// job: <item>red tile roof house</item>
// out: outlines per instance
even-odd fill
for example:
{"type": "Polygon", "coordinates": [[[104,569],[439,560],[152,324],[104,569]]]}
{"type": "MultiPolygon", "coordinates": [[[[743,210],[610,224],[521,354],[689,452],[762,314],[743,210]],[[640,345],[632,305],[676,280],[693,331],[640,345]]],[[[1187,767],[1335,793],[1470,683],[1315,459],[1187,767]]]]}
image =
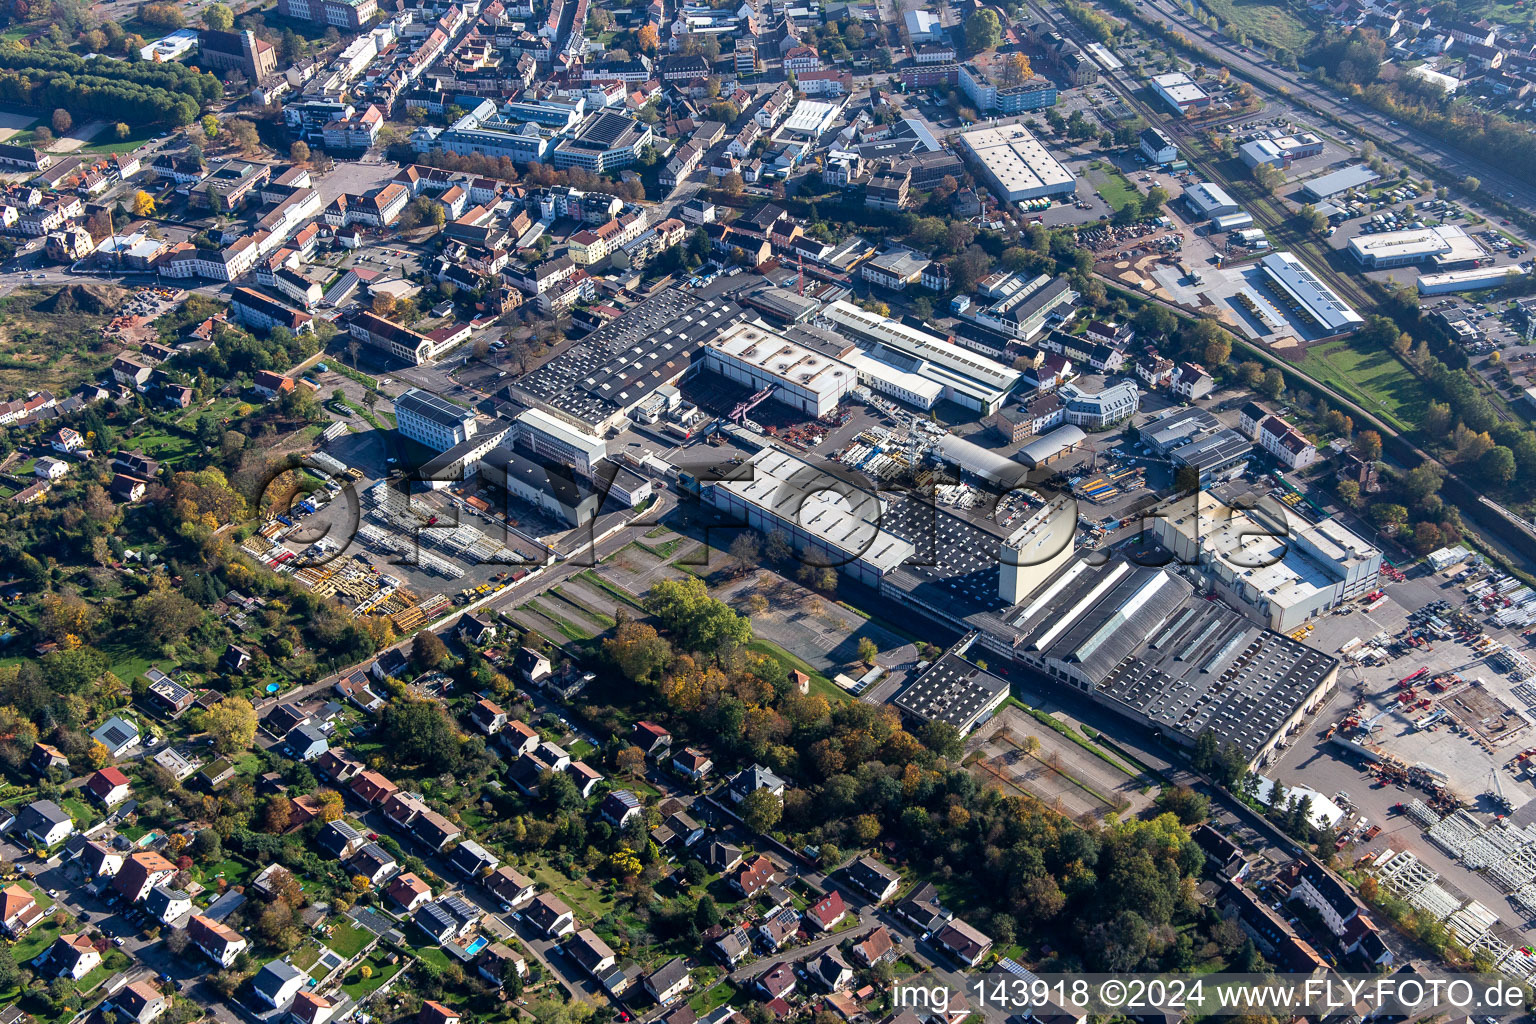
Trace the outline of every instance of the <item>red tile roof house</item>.
{"type": "Polygon", "coordinates": [[[772,882],[774,875],[774,865],[766,856],[760,855],[754,860],[738,869],[731,877],[730,884],[749,899],[772,882]]]}
{"type": "Polygon", "coordinates": [[[127,799],[131,791],[130,781],[118,768],[109,766],[93,774],[84,786],[87,792],[103,806],[110,807],[127,799]]]}
{"type": "Polygon", "coordinates": [[[824,932],[830,931],[847,917],[848,911],[839,892],[833,891],[811,906],[805,916],[820,930],[824,932]]]}

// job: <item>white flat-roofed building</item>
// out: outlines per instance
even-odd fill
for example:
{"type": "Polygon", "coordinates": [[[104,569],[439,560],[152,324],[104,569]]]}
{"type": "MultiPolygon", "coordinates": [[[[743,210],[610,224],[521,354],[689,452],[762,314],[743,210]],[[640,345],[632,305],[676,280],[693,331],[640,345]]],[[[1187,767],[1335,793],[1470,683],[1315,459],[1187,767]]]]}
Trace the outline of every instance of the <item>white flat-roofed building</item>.
{"type": "Polygon", "coordinates": [[[1206,220],[1241,212],[1241,207],[1223,188],[1211,182],[1201,182],[1186,188],[1183,194],[1184,198],[1191,209],[1199,218],[1206,220]]]}
{"type": "Polygon", "coordinates": [[[1509,264],[1501,266],[1491,266],[1420,276],[1417,283],[1419,293],[1426,296],[1444,294],[1461,291],[1475,291],[1500,286],[1512,275],[1519,276],[1528,274],[1529,270],[1520,266],[1509,264]]]}
{"type": "Polygon", "coordinates": [[[586,476],[591,476],[593,466],[607,456],[606,441],[550,413],[535,408],[526,410],[517,417],[517,427],[513,440],[542,457],[571,468],[586,476]]]}
{"type": "Polygon", "coordinates": [[[1363,317],[1346,303],[1313,272],[1289,252],[1272,252],[1262,258],[1261,266],[1266,277],[1277,292],[1293,307],[1323,330],[1331,334],[1354,331],[1364,324],[1363,317]]]}
{"type": "Polygon", "coordinates": [[[797,103],[780,131],[787,133],[806,136],[814,139],[826,132],[837,118],[841,105],[836,103],[803,99],[797,103]]]}
{"type": "Polygon", "coordinates": [[[1166,507],[1155,523],[1159,542],[1185,564],[1198,564],[1234,599],[1260,610],[1273,630],[1286,633],[1309,619],[1377,586],[1382,562],[1381,551],[1333,519],[1310,523],[1279,502],[1267,502],[1257,508],[1235,509],[1210,492],[1204,491],[1166,507]]]}
{"type": "Polygon", "coordinates": [[[456,405],[430,392],[414,388],[399,396],[394,403],[397,430],[405,437],[439,452],[445,451],[473,436],[477,429],[477,419],[472,411],[456,405]]]}
{"type": "Polygon", "coordinates": [[[904,12],[904,18],[910,39],[914,44],[941,41],[943,37],[943,29],[939,17],[931,11],[923,10],[909,10],[904,12]]]}
{"type": "Polygon", "coordinates": [[[881,578],[914,555],[915,546],[880,527],[886,503],[882,497],[785,451],[767,447],[738,468],[739,478],[709,482],[701,492],[708,503],[763,533],[779,529],[811,565],[830,566],[867,585],[878,586],[881,578]]]}
{"type": "Polygon", "coordinates": [[[791,341],[764,324],[755,321],[733,323],[718,337],[706,343],[703,353],[705,367],[755,390],[773,386],[773,399],[817,418],[832,412],[858,380],[853,366],[791,341]]]}
{"type": "Polygon", "coordinates": [[[1295,160],[1317,155],[1323,151],[1324,144],[1316,134],[1303,133],[1296,135],[1282,135],[1271,138],[1255,139],[1239,147],[1239,155],[1248,167],[1252,168],[1262,163],[1279,168],[1287,167],[1295,160]]]}
{"type": "Polygon", "coordinates": [[[868,349],[883,348],[891,354],[869,352],[887,363],[906,364],[909,370],[943,387],[941,396],[984,415],[995,413],[1020,378],[1018,371],[921,330],[909,327],[897,320],[871,313],[840,299],[826,307],[821,315],[831,321],[835,329],[868,349]]]}
{"type": "Polygon", "coordinates": [[[1441,267],[1476,261],[1486,255],[1483,249],[1457,225],[1441,225],[1439,226],[1357,235],[1348,242],[1348,251],[1364,268],[1379,269],[1409,265],[1430,261],[1441,267]]]}
{"type": "Polygon", "coordinates": [[[1209,95],[1187,75],[1180,71],[1151,77],[1151,86],[1154,92],[1175,112],[1182,116],[1209,106],[1211,101],[1209,95]]]}
{"type": "Polygon", "coordinates": [[[1073,173],[1052,156],[1030,131],[1018,124],[972,130],[960,136],[962,152],[968,154],[999,199],[1010,202],[1075,193],[1078,184],[1073,173]]]}
{"type": "Polygon", "coordinates": [[[903,357],[888,358],[894,354],[877,346],[868,352],[854,350],[842,358],[855,369],[858,382],[874,390],[925,411],[930,410],[940,399],[945,389],[942,385],[909,368],[911,361],[903,357]]]}

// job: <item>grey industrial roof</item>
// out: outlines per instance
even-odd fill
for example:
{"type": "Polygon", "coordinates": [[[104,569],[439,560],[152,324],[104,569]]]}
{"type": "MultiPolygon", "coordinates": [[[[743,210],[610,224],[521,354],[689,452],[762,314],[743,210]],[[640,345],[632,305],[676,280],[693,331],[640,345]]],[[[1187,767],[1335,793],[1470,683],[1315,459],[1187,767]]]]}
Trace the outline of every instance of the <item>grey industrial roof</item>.
{"type": "Polygon", "coordinates": [[[1078,425],[1066,424],[1038,437],[1021,448],[1016,455],[1019,461],[1030,467],[1039,466],[1067,449],[1082,444],[1088,437],[1078,425]]]}
{"type": "Polygon", "coordinates": [[[892,702],[901,711],[922,721],[945,721],[955,726],[962,734],[970,731],[976,724],[978,717],[1006,696],[1010,687],[1006,681],[973,664],[957,654],[949,652],[931,665],[928,670],[907,686],[892,702]]]}
{"type": "Polygon", "coordinates": [[[1174,449],[1170,457],[1176,463],[1194,468],[1202,472],[1213,471],[1230,465],[1249,454],[1252,449],[1252,442],[1239,432],[1230,428],[1223,428],[1217,432],[1174,449]]]}
{"type": "Polygon", "coordinates": [[[466,419],[473,419],[473,413],[469,410],[451,403],[435,394],[415,387],[395,398],[394,405],[397,413],[403,410],[448,427],[456,427],[466,419]]]}

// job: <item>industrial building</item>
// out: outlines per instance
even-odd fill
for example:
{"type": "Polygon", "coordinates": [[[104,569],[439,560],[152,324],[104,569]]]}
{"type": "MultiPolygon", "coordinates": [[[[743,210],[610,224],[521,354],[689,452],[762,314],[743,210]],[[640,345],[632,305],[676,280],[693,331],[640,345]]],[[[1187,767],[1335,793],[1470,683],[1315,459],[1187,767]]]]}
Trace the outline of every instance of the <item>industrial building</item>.
{"type": "Polygon", "coordinates": [[[394,410],[397,428],[402,436],[438,452],[443,452],[473,436],[477,429],[477,417],[472,411],[452,403],[430,392],[417,388],[412,388],[394,400],[394,410]]]}
{"type": "Polygon", "coordinates": [[[504,444],[484,454],[479,461],[479,474],[481,479],[505,490],[509,496],[530,504],[563,523],[572,527],[584,525],[596,516],[602,504],[602,498],[595,488],[583,485],[567,470],[562,467],[545,465],[528,458],[504,444]]]}
{"type": "Polygon", "coordinates": [[[961,314],[986,327],[1021,341],[1029,341],[1039,334],[1054,317],[1060,318],[1071,315],[1071,307],[1080,297],[1065,275],[1053,276],[1044,274],[1006,273],[999,285],[985,290],[985,294],[996,299],[989,305],[979,307],[968,305],[961,314]]]}
{"type": "Polygon", "coordinates": [[[1278,295],[1282,297],[1290,307],[1327,334],[1350,333],[1364,324],[1364,318],[1346,303],[1309,268],[1289,252],[1272,252],[1262,258],[1261,265],[1264,275],[1278,295]]]}
{"type": "Polygon", "coordinates": [[[1010,692],[1008,682],[967,660],[962,654],[951,650],[935,661],[892,700],[892,704],[905,716],[919,723],[942,721],[953,725],[963,737],[985,722],[1006,699],[1010,692]]]}
{"type": "Polygon", "coordinates": [[[1317,202],[1325,200],[1331,197],[1368,184],[1378,179],[1379,175],[1368,166],[1363,164],[1357,164],[1319,176],[1305,183],[1302,190],[1308,201],[1317,202]]]}
{"type": "Polygon", "coordinates": [[[838,332],[861,346],[869,362],[845,357],[859,373],[862,381],[868,373],[872,388],[903,387],[907,378],[884,379],[884,367],[893,366],[941,388],[938,398],[949,400],[985,416],[996,412],[1021,377],[1018,371],[933,335],[841,300],[828,305],[821,313],[838,332]]]}
{"type": "Polygon", "coordinates": [[[1289,632],[1310,619],[1376,587],[1383,559],[1379,550],[1332,518],[1312,524],[1281,502],[1258,502],[1256,507],[1235,508],[1211,493],[1203,491],[1165,506],[1153,523],[1158,542],[1183,563],[1200,565],[1214,585],[1233,600],[1255,608],[1275,631],[1289,632]]]}
{"type": "Polygon", "coordinates": [[[1424,296],[1445,294],[1463,291],[1474,291],[1501,286],[1513,276],[1529,274],[1530,270],[1520,265],[1507,264],[1500,266],[1496,265],[1420,276],[1417,283],[1419,293],[1424,296]]]}
{"type": "MultiPolygon", "coordinates": [[[[1199,600],[1195,586],[1170,571],[1133,565],[1122,559],[1079,559],[1073,551],[1076,513],[1066,498],[1036,508],[1022,527],[1011,531],[904,493],[879,494],[787,452],[766,447],[701,490],[704,500],[745,526],[781,532],[814,562],[834,565],[850,579],[874,587],[887,599],[965,632],[970,650],[983,651],[993,664],[1015,662],[1082,691],[1104,706],[1179,743],[1191,745],[1206,731],[1239,749],[1250,764],[1256,763],[1324,701],[1337,677],[1338,661],[1254,622],[1221,602],[1199,600]]],[[[970,671],[958,650],[950,667],[923,687],[902,692],[895,703],[906,715],[972,727],[989,713],[996,685],[970,671]]],[[[1327,524],[1305,542],[1310,559],[1338,552],[1341,539],[1327,524]]],[[[1340,570],[1351,593],[1370,585],[1370,560],[1340,570]]]]}
{"type": "Polygon", "coordinates": [[[659,388],[674,384],[691,368],[704,343],[747,314],[739,305],[723,299],[698,300],[691,294],[673,289],[661,291],[607,322],[507,388],[511,398],[526,405],[555,412],[598,437],[618,427],[659,388]]]}
{"type": "Polygon", "coordinates": [[[796,105],[781,129],[784,133],[808,136],[814,140],[827,131],[835,121],[841,109],[841,104],[830,102],[802,99],[796,105]]]}
{"type": "Polygon", "coordinates": [[[1201,220],[1208,220],[1241,212],[1241,206],[1220,186],[1210,182],[1202,182],[1184,189],[1183,197],[1194,215],[1201,220]]]}
{"type": "Polygon", "coordinates": [[[887,500],[849,480],[837,476],[790,453],[774,448],[764,448],[743,464],[723,474],[731,478],[706,483],[700,492],[705,501],[738,522],[765,533],[780,531],[808,564],[834,567],[855,580],[873,586],[916,552],[913,544],[880,528],[887,500]]]}
{"type": "Polygon", "coordinates": [[[1170,461],[1176,469],[1186,469],[1194,472],[1201,488],[1229,479],[1241,473],[1254,448],[1250,440],[1232,428],[1223,428],[1174,448],[1170,454],[1170,461]]]}
{"type": "Polygon", "coordinates": [[[1166,456],[1175,449],[1221,429],[1222,424],[1209,412],[1196,406],[1171,412],[1141,426],[1139,430],[1139,440],[1160,455],[1166,456]]]}
{"type": "Polygon", "coordinates": [[[1187,75],[1181,72],[1174,72],[1151,77],[1151,85],[1153,92],[1165,102],[1175,114],[1183,116],[1208,107],[1211,101],[1209,95],[1187,75]]]}
{"type": "Polygon", "coordinates": [[[1064,424],[1034,439],[1020,449],[1017,454],[1018,461],[1031,468],[1038,468],[1054,462],[1075,450],[1087,441],[1087,436],[1081,428],[1072,424],[1064,424]]]}
{"type": "Polygon", "coordinates": [[[536,408],[526,410],[517,416],[513,441],[541,458],[572,469],[582,476],[591,476],[595,466],[607,457],[607,446],[604,440],[555,415],[536,408]]]}
{"type": "Polygon", "coordinates": [[[1176,742],[1191,746],[1208,730],[1221,746],[1233,744],[1253,766],[1324,702],[1337,679],[1339,662],[1282,634],[1263,629],[1219,602],[1199,600],[1189,582],[1164,569],[1138,566],[1118,560],[1076,559],[1024,603],[1004,616],[1014,657],[1053,679],[1078,688],[1116,712],[1176,742]]]}
{"type": "Polygon", "coordinates": [[[1476,261],[1486,255],[1483,249],[1459,227],[1454,225],[1428,227],[1357,235],[1349,241],[1347,249],[1357,262],[1369,269],[1379,269],[1432,262],[1438,267],[1447,268],[1476,261]]]}
{"type": "Polygon", "coordinates": [[[1178,160],[1178,152],[1175,143],[1164,131],[1154,127],[1144,128],[1139,137],[1139,149],[1149,162],[1156,165],[1166,165],[1178,160]]]}
{"type": "Polygon", "coordinates": [[[1017,125],[973,129],[960,135],[960,151],[967,155],[999,199],[1008,202],[1074,194],[1077,186],[1075,176],[1049,153],[1026,128],[1017,125]]]}
{"type": "Polygon", "coordinates": [[[792,341],[759,321],[743,322],[737,321],[703,347],[703,366],[756,391],[772,388],[771,398],[812,417],[829,415],[858,380],[854,367],[792,341]]]}
{"type": "Polygon", "coordinates": [[[1282,135],[1271,138],[1255,139],[1239,147],[1239,156],[1250,169],[1262,164],[1278,168],[1289,167],[1294,160],[1301,159],[1321,154],[1325,145],[1316,134],[1303,133],[1298,135],[1282,135]]]}

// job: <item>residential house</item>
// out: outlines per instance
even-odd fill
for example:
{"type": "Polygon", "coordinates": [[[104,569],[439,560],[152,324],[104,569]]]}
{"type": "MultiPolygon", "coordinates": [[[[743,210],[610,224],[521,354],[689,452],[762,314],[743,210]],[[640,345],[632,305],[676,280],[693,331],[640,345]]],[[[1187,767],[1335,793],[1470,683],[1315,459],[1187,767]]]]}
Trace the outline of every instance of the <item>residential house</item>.
{"type": "Polygon", "coordinates": [[[830,932],[847,917],[848,911],[840,893],[834,889],[812,905],[806,912],[806,917],[819,931],[830,932]]]}
{"type": "Polygon", "coordinates": [[[643,812],[643,805],[638,797],[630,790],[614,790],[607,794],[599,805],[598,812],[601,817],[616,827],[621,828],[631,820],[640,816],[643,812]]]}
{"type": "Polygon", "coordinates": [[[145,979],[128,984],[109,1000],[111,1008],[115,1013],[119,1024],[149,1024],[160,1017],[169,1007],[170,999],[145,979]]]}
{"type": "Polygon", "coordinates": [[[745,897],[751,898],[773,881],[776,869],[773,863],[767,856],[759,854],[752,861],[737,868],[730,876],[730,885],[745,897]]]}
{"type": "Polygon", "coordinates": [[[377,843],[368,843],[358,850],[347,863],[347,870],[353,876],[366,878],[371,886],[376,887],[380,886],[398,871],[398,864],[391,854],[377,843]]]}
{"type": "Polygon", "coordinates": [[[286,1010],[292,1003],[294,999],[310,980],[307,974],[283,960],[275,960],[266,964],[256,973],[251,983],[252,994],[257,1003],[278,1010],[286,1010]]]}
{"type": "Polygon", "coordinates": [[[692,983],[687,961],[682,957],[675,957],[646,976],[642,982],[642,986],[659,1005],[668,1005],[691,988],[692,983]]]}
{"type": "Polygon", "coordinates": [[[632,731],[631,742],[642,750],[648,758],[654,761],[661,759],[670,747],[671,735],[667,730],[649,721],[642,720],[637,722],[632,731]]]}
{"type": "Polygon", "coordinates": [[[11,884],[0,892],[0,926],[11,939],[18,939],[24,935],[39,921],[44,917],[44,911],[31,892],[17,884],[11,884]]]}
{"type": "Polygon", "coordinates": [[[574,915],[570,908],[556,896],[546,893],[535,898],[522,916],[547,939],[555,939],[575,931],[574,915]]]}
{"type": "Polygon", "coordinates": [[[151,889],[144,902],[145,912],[165,925],[170,925],[190,913],[193,907],[191,897],[184,891],[162,884],[151,889]]]}
{"type": "Polygon", "coordinates": [[[138,903],[145,899],[151,889],[169,881],[176,873],[176,867],[158,851],[140,851],[130,855],[112,882],[112,889],[128,904],[138,903]]]}
{"type": "Polygon", "coordinates": [[[56,803],[50,800],[37,800],[27,805],[17,816],[17,826],[23,835],[30,837],[39,847],[48,848],[60,843],[76,830],[72,817],[56,803]]]}
{"type": "Polygon", "coordinates": [[[600,978],[610,969],[616,965],[617,959],[613,950],[594,932],[589,929],[581,929],[568,941],[562,947],[563,951],[589,974],[595,978],[600,978]]]}
{"type": "Polygon", "coordinates": [[[853,945],[850,950],[850,956],[862,967],[867,969],[896,955],[897,949],[889,931],[885,926],[881,925],[871,930],[863,939],[853,945]]]}
{"type": "Polygon", "coordinates": [[[392,901],[407,913],[411,913],[431,899],[432,893],[430,887],[413,872],[405,872],[395,877],[388,887],[387,894],[392,901]]]}
{"type": "Polygon", "coordinates": [[[94,940],[82,933],[59,934],[47,951],[48,965],[55,976],[66,977],[78,981],[101,963],[101,953],[97,948],[94,940]]]}
{"type": "Polygon", "coordinates": [[[204,915],[199,914],[192,917],[187,926],[188,936],[193,945],[224,968],[230,967],[241,952],[248,948],[248,942],[244,937],[227,926],[204,915]]]}
{"type": "Polygon", "coordinates": [[[536,884],[533,879],[521,873],[511,866],[503,865],[494,869],[484,882],[487,888],[509,909],[517,909],[533,898],[536,891],[536,884]]]}
{"type": "Polygon", "coordinates": [[[843,876],[852,885],[869,896],[877,905],[891,898],[899,888],[900,876],[893,870],[872,857],[865,855],[857,858],[843,869],[843,876]]]}
{"type": "Polygon", "coordinates": [[[952,918],[933,934],[933,943],[967,966],[976,967],[991,949],[992,940],[973,926],[959,918],[952,918]]]}
{"type": "Polygon", "coordinates": [[[94,773],[87,781],[84,787],[91,797],[104,806],[111,807],[127,799],[131,792],[130,780],[117,767],[109,766],[94,773]]]}
{"type": "Polygon", "coordinates": [[[457,845],[448,858],[450,866],[471,879],[487,876],[500,865],[499,858],[471,839],[464,839],[457,845]]]}
{"type": "Polygon", "coordinates": [[[685,747],[681,752],[675,755],[672,760],[673,770],[683,777],[694,782],[702,782],[713,770],[713,762],[707,755],[693,747],[685,747]]]}
{"type": "Polygon", "coordinates": [[[508,717],[504,709],[497,704],[487,699],[481,699],[471,708],[470,717],[475,726],[488,735],[495,735],[508,725],[508,717]]]}
{"type": "Polygon", "coordinates": [[[785,789],[785,781],[768,769],[759,765],[755,765],[732,776],[727,791],[732,802],[738,804],[749,794],[764,788],[782,800],[785,789]]]}

